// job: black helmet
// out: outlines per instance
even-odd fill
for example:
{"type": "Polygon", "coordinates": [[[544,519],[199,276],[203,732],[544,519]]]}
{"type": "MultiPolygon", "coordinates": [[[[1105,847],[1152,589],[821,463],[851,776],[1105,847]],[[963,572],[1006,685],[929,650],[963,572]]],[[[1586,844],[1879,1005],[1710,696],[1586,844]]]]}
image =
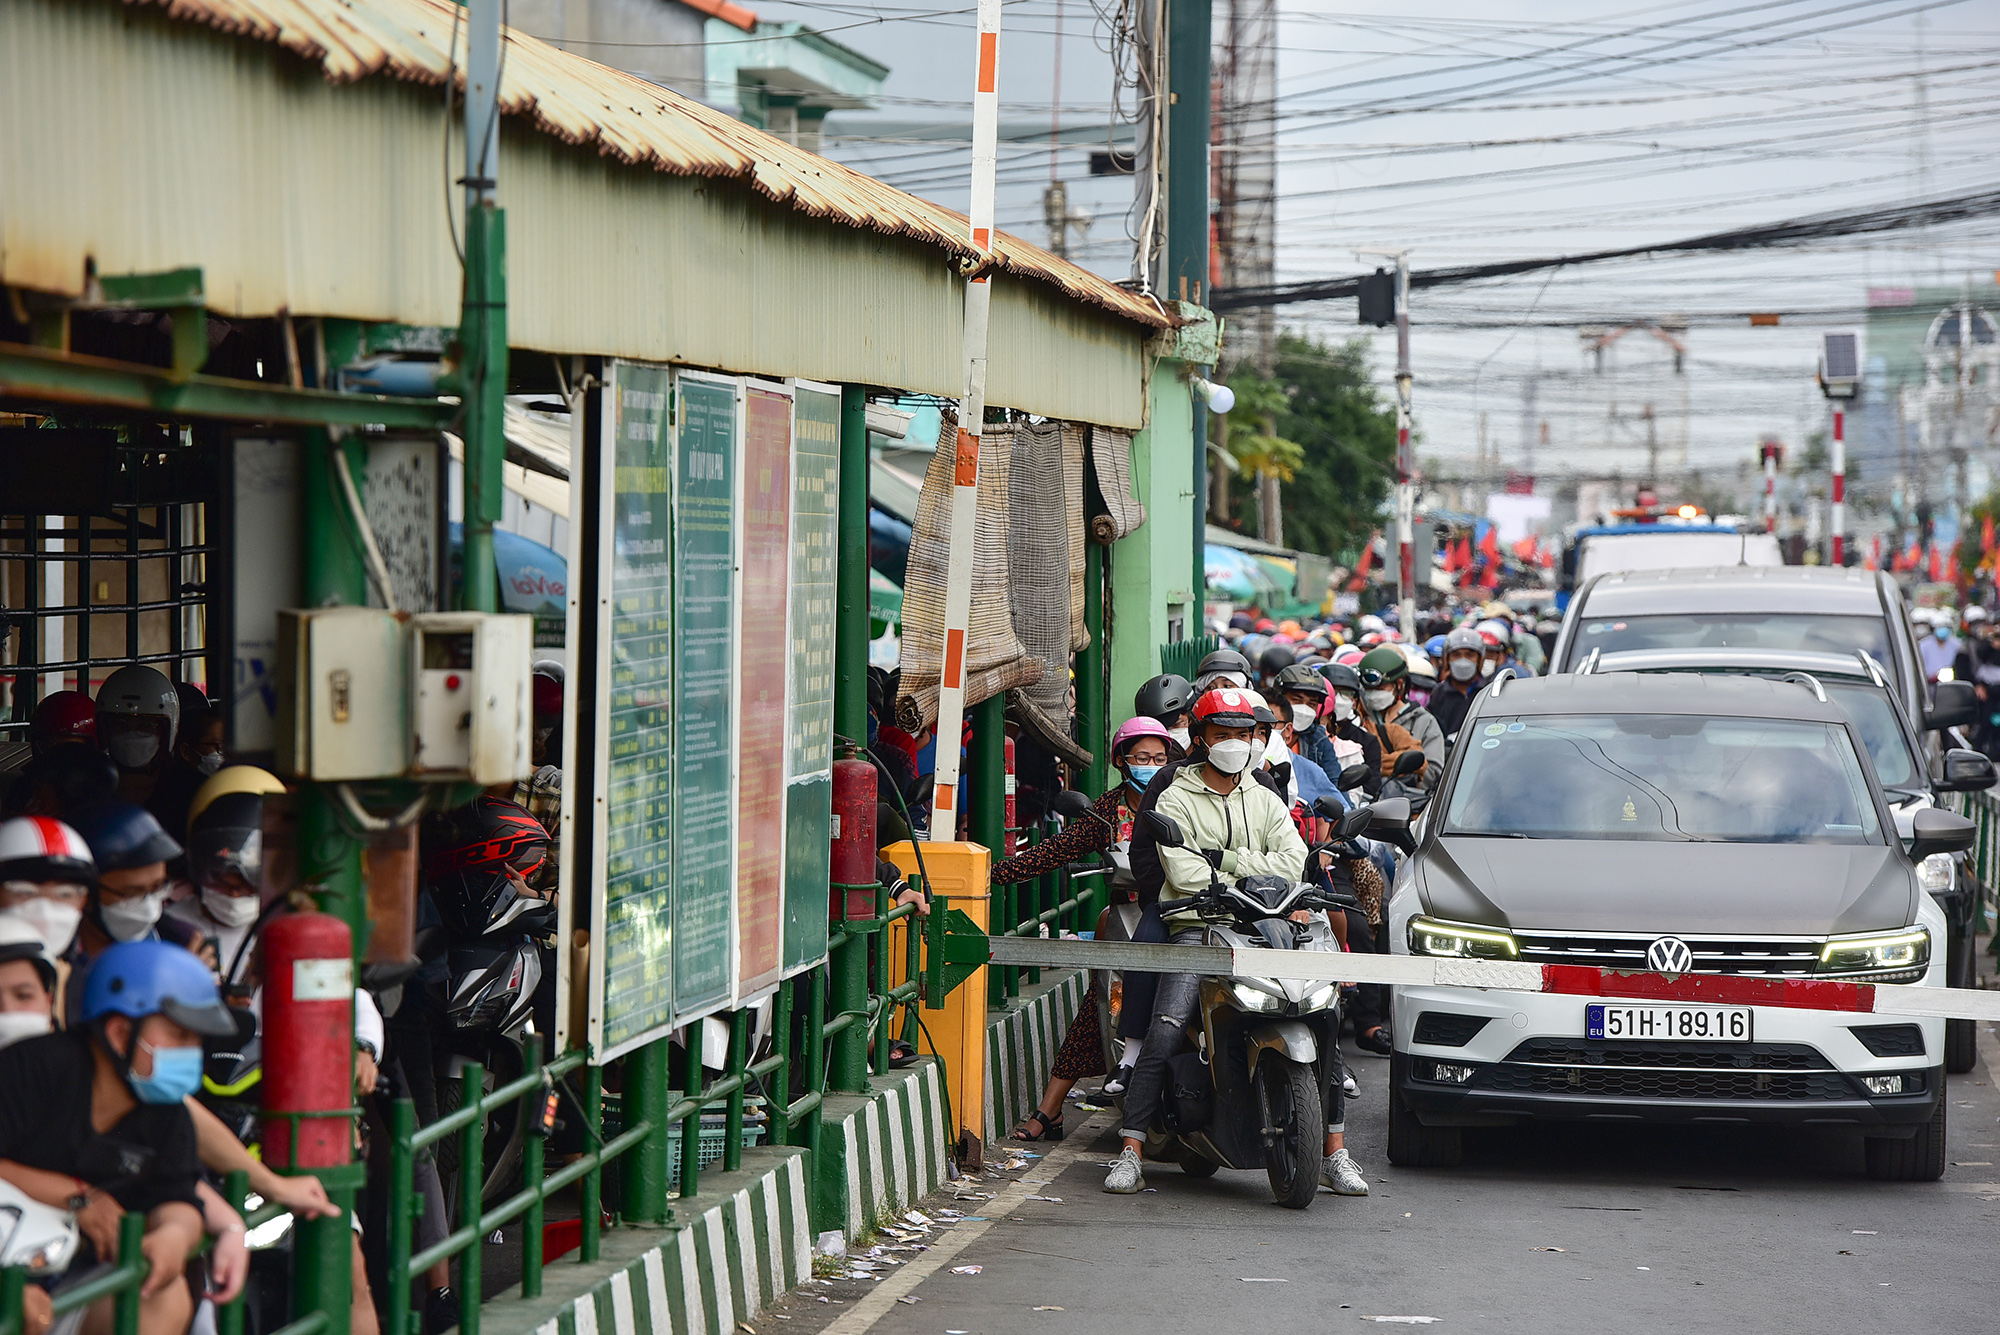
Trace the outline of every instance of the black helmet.
{"type": "Polygon", "coordinates": [[[481,943],[452,947],[448,955],[443,1009],[450,1027],[461,1031],[484,1032],[507,1032],[520,1026],[530,1015],[542,974],[541,949],[533,943],[523,940],[501,944],[481,943]]]}
{"type": "Polygon", "coordinates": [[[1258,668],[1260,675],[1266,678],[1272,677],[1296,661],[1296,654],[1290,646],[1274,644],[1264,649],[1258,656],[1258,668]]]}
{"type": "Polygon", "coordinates": [[[1168,726],[1181,715],[1187,712],[1195,696],[1191,684],[1178,674],[1166,673],[1148,680],[1139,687],[1134,698],[1134,714],[1153,718],[1168,726]]]}
{"type": "Polygon", "coordinates": [[[535,934],[554,927],[555,905],[549,901],[522,893],[523,885],[509,870],[525,875],[542,864],[550,840],[546,831],[524,808],[507,800],[484,794],[469,805],[446,813],[433,832],[426,870],[434,905],[447,928],[460,937],[479,937],[508,926],[518,933],[535,934]]]}
{"type": "Polygon", "coordinates": [[[1336,690],[1346,690],[1358,694],[1361,689],[1360,677],[1352,665],[1332,663],[1320,670],[1330,688],[1336,690]]]}
{"type": "Polygon", "coordinates": [[[99,872],[130,869],[168,861],[179,857],[183,851],[179,843],[169,835],[150,812],[134,804],[116,800],[106,800],[84,806],[68,817],[69,822],[90,846],[99,872]]]}
{"type": "Polygon", "coordinates": [[[1247,681],[1252,672],[1251,664],[1243,654],[1233,649],[1219,647],[1203,658],[1198,666],[1198,677],[1206,677],[1219,672],[1231,672],[1239,674],[1247,681]]]}
{"type": "Polygon", "coordinates": [[[1273,685],[1280,694],[1290,692],[1307,693],[1322,701],[1328,696],[1329,689],[1326,679],[1311,667],[1301,663],[1296,663],[1277,671],[1273,685]]]}

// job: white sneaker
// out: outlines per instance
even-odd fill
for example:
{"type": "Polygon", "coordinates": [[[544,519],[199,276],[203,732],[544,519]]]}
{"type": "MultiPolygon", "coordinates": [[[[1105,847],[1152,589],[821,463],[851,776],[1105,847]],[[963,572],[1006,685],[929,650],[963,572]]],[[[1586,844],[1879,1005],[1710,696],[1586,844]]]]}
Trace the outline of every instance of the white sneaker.
{"type": "Polygon", "coordinates": [[[1337,1195],[1360,1197],[1369,1195],[1368,1185],[1346,1150],[1342,1148],[1323,1158],[1319,1182],[1337,1195]]]}
{"type": "MultiPolygon", "coordinates": [[[[1106,1177],[1103,1188],[1104,1192],[1118,1194],[1137,1194],[1145,1188],[1139,1153],[1129,1147],[1124,1149],[1106,1177]]],[[[1364,1183],[1362,1190],[1365,1195],[1366,1188],[1364,1183]]]]}
{"type": "Polygon", "coordinates": [[[1352,1074],[1344,1074],[1342,1078],[1341,1087],[1343,1095],[1348,1099],[1357,1099],[1360,1095],[1358,1085],[1352,1074]]]}

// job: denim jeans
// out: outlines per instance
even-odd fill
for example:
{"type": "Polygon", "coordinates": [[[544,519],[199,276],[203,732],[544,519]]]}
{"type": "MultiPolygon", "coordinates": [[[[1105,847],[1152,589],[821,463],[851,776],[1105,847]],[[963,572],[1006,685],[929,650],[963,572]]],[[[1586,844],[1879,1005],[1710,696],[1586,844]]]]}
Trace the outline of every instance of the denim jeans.
{"type": "MultiPolygon", "coordinates": [[[[1153,1002],[1152,1017],[1125,1098],[1122,1136],[1143,1141],[1158,1110],[1168,1062],[1183,1046],[1186,1026],[1197,1007],[1201,975],[1189,973],[1161,974],[1153,1002]]],[[[1176,945],[1201,945],[1207,939],[1204,927],[1174,929],[1169,942],[1176,945]]]]}

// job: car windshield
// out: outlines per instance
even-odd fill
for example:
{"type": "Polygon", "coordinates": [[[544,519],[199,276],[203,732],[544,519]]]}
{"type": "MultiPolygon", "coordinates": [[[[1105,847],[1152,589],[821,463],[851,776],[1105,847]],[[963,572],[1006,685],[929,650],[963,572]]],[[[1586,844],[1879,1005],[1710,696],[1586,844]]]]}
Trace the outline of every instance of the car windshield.
{"type": "Polygon", "coordinates": [[[1854,724],[1873,765],[1879,782],[1886,788],[1907,788],[1924,786],[1925,780],[1896,714],[1896,708],[1884,690],[1869,683],[1823,679],[1822,683],[1832,701],[1840,705],[1854,724]]]}
{"type": "Polygon", "coordinates": [[[1669,715],[1537,715],[1486,720],[1458,743],[1467,750],[1447,802],[1444,834],[1562,839],[1866,844],[1883,842],[1863,768],[1844,729],[1818,722],[1669,715]]]}
{"type": "Polygon", "coordinates": [[[1885,664],[1890,659],[1883,617],[1755,612],[1700,612],[1679,614],[1584,618],[1570,650],[1571,667],[1597,648],[1608,654],[1631,650],[1720,648],[1820,652],[1850,656],[1863,649],[1885,664]]]}

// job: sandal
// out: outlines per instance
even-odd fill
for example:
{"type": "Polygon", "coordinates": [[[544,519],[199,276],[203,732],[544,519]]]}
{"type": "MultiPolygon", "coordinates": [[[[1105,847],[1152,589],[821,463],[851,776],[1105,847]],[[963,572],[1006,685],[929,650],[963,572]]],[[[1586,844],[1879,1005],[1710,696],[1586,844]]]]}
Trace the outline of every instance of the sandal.
{"type": "Polygon", "coordinates": [[[1020,1126],[1014,1129],[1009,1138],[1020,1141],[1040,1141],[1059,1142],[1064,1139],[1063,1120],[1060,1116],[1052,1118],[1039,1109],[1034,1109],[1020,1126]],[[1040,1123],[1040,1130],[1035,1134],[1029,1134],[1030,1129],[1035,1123],[1040,1123]]]}

